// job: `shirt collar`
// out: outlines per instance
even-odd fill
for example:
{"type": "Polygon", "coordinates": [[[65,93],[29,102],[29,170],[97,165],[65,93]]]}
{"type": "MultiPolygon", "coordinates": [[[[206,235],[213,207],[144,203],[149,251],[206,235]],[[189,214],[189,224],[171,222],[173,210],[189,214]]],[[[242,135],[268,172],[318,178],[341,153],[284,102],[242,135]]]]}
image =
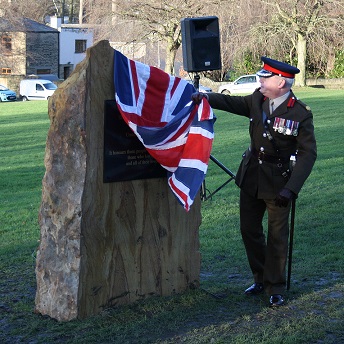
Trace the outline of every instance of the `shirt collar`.
{"type": "Polygon", "coordinates": [[[290,93],[290,91],[288,91],[288,92],[281,96],[277,98],[273,99],[269,99],[270,108],[271,106],[272,101],[274,103],[273,108],[274,110],[280,105],[289,97],[290,93]]]}

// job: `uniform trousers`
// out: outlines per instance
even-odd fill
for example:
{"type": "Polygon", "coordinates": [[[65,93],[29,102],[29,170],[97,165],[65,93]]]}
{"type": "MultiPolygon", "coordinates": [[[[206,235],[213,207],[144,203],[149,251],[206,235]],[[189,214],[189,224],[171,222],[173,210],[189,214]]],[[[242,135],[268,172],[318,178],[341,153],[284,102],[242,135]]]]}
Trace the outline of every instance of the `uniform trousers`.
{"type": "Polygon", "coordinates": [[[240,227],[242,237],[245,247],[249,264],[253,274],[255,283],[263,283],[265,291],[268,295],[279,294],[284,294],[286,282],[286,266],[288,251],[289,225],[289,216],[291,201],[287,207],[277,207],[273,199],[258,199],[248,194],[241,189],[240,196],[240,227]],[[263,220],[265,212],[267,212],[267,238],[265,235],[263,227],[263,220]]]}

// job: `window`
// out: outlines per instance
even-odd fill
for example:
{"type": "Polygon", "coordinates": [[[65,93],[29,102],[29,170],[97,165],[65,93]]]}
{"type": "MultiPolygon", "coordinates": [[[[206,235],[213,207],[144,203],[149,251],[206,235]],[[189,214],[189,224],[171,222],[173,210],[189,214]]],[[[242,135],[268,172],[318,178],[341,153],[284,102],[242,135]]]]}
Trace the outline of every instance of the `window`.
{"type": "Polygon", "coordinates": [[[237,83],[239,84],[243,84],[248,82],[248,80],[249,82],[248,77],[240,77],[242,78],[238,79],[237,83]]]}
{"type": "Polygon", "coordinates": [[[36,73],[37,75],[46,74],[51,74],[51,69],[37,69],[36,73]]]}
{"type": "Polygon", "coordinates": [[[11,68],[1,68],[1,74],[12,74],[12,72],[11,68]]]}
{"type": "Polygon", "coordinates": [[[75,40],[75,53],[84,53],[86,50],[86,45],[87,41],[85,40],[75,40]]]}
{"type": "Polygon", "coordinates": [[[12,48],[12,40],[11,36],[6,35],[2,35],[1,38],[1,44],[4,49],[4,52],[7,53],[11,52],[12,48]]]}

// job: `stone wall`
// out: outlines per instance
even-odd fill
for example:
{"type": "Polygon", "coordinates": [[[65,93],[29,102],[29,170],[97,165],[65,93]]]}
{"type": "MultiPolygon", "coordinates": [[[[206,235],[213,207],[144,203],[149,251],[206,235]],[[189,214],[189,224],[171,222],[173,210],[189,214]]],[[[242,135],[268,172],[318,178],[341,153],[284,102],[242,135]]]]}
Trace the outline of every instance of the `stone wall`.
{"type": "Polygon", "coordinates": [[[307,79],[306,81],[306,85],[310,87],[326,88],[333,89],[344,89],[344,78],[330,79],[323,79],[319,78],[317,79],[307,79]]]}
{"type": "Polygon", "coordinates": [[[23,75],[2,75],[4,76],[0,76],[0,84],[1,84],[16,92],[17,93],[17,97],[19,97],[19,89],[20,81],[26,77],[23,75]]]}
{"type": "Polygon", "coordinates": [[[12,41],[11,49],[10,53],[2,50],[0,46],[0,68],[10,68],[12,73],[7,75],[24,75],[26,71],[26,49],[25,32],[16,32],[8,34],[11,37],[12,41]]]}
{"type": "Polygon", "coordinates": [[[37,69],[49,69],[51,72],[43,74],[53,74],[58,75],[59,71],[59,32],[28,32],[26,40],[27,48],[27,66],[26,75],[37,74],[37,69]]]}

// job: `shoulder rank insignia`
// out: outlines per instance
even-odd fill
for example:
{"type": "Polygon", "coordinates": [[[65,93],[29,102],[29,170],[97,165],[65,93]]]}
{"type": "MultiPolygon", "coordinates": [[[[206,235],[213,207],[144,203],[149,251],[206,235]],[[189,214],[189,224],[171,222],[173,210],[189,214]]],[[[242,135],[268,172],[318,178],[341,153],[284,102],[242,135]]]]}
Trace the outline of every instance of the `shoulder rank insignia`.
{"type": "Polygon", "coordinates": [[[295,97],[291,97],[288,102],[287,107],[293,107],[295,103],[296,100],[295,97]]]}

